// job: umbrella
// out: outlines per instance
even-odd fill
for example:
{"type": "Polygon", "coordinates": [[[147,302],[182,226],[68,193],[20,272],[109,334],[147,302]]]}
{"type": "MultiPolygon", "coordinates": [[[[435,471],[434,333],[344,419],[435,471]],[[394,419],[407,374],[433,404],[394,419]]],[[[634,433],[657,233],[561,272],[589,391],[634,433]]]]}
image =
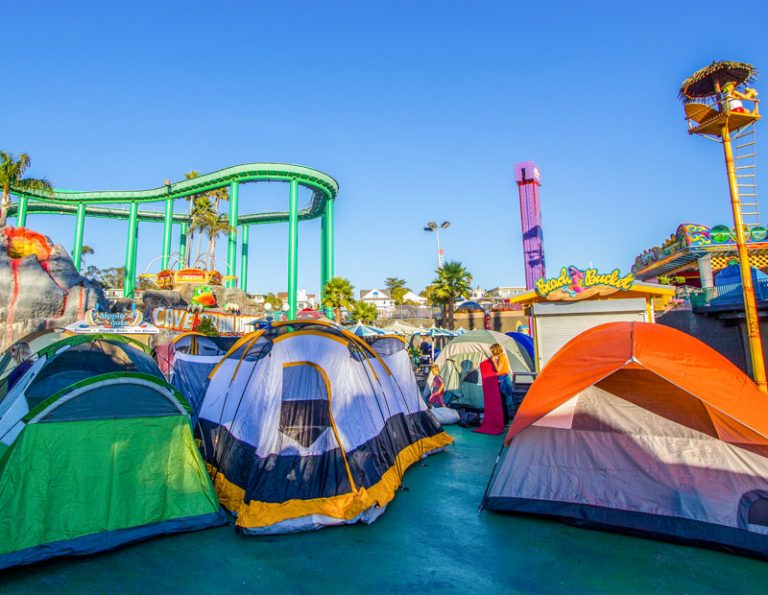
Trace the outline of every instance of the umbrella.
{"type": "Polygon", "coordinates": [[[420,330],[420,328],[410,325],[403,323],[399,320],[384,329],[390,334],[409,335],[417,334],[420,330]]]}
{"type": "Polygon", "coordinates": [[[682,83],[679,93],[679,98],[685,102],[692,101],[696,99],[712,97],[718,93],[718,88],[729,82],[738,85],[752,81],[757,75],[757,71],[755,67],[747,63],[727,61],[716,61],[706,67],[701,69],[692,75],[682,83]]]}
{"type": "Polygon", "coordinates": [[[366,325],[359,322],[352,326],[347,327],[347,330],[355,335],[363,337],[370,336],[386,334],[384,330],[371,326],[366,325]]]}

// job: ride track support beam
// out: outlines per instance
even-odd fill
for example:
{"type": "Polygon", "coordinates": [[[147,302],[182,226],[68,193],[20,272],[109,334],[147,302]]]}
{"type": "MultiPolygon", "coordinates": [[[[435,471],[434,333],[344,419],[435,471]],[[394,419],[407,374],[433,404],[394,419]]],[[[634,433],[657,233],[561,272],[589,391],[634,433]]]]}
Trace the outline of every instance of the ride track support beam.
{"type": "Polygon", "coordinates": [[[75,267],[79,272],[81,269],[82,251],[86,208],[84,203],[78,203],[77,208],[75,232],[74,244],[72,252],[72,257],[75,267]]]}
{"type": "Polygon", "coordinates": [[[238,206],[239,190],[239,184],[236,180],[230,183],[229,194],[229,222],[230,230],[228,236],[227,274],[231,278],[226,281],[226,287],[236,287],[237,284],[235,279],[236,271],[237,247],[238,206]]]}
{"type": "Polygon", "coordinates": [[[326,220],[324,212],[321,218],[320,251],[320,293],[319,291],[321,308],[323,310],[322,302],[325,296],[325,287],[328,279],[326,261],[327,263],[326,252],[327,243],[326,240],[326,220]]]}
{"type": "Polygon", "coordinates": [[[126,249],[125,271],[123,283],[124,287],[123,297],[134,298],[135,280],[135,270],[138,228],[138,203],[133,201],[130,205],[126,249]]]}
{"type": "Polygon", "coordinates": [[[179,252],[179,267],[182,268],[186,266],[187,240],[188,223],[183,221],[180,225],[179,252]]]}
{"type": "MultiPolygon", "coordinates": [[[[321,303],[325,295],[325,286],[334,276],[334,210],[333,200],[329,199],[325,205],[322,217],[321,232],[321,303]]],[[[326,315],[332,317],[332,309],[326,309],[326,315]]]]}
{"type": "Polygon", "coordinates": [[[334,200],[329,199],[325,205],[324,219],[325,225],[325,267],[327,280],[331,279],[335,276],[334,265],[334,205],[334,200]]]}
{"type": "Polygon", "coordinates": [[[26,227],[26,223],[28,210],[28,198],[24,196],[18,199],[18,206],[16,226],[19,227],[26,227]]]}
{"type": "Polygon", "coordinates": [[[161,266],[162,270],[167,269],[169,265],[171,249],[173,218],[173,212],[174,200],[170,197],[166,199],[163,226],[163,233],[162,256],[161,266]]]}
{"type": "Polygon", "coordinates": [[[247,293],[248,256],[249,232],[249,225],[241,225],[241,263],[239,285],[242,290],[247,293]]]}
{"type": "Polygon", "coordinates": [[[289,320],[294,320],[296,316],[297,306],[298,262],[298,184],[296,179],[292,179],[290,183],[289,206],[289,227],[288,266],[288,301],[289,305],[288,316],[289,320]]]}

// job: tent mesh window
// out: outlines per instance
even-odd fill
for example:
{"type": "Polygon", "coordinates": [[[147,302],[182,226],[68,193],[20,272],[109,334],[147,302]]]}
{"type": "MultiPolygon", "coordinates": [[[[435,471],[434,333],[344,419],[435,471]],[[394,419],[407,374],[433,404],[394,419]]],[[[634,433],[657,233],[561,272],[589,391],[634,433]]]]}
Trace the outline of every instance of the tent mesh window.
{"type": "Polygon", "coordinates": [[[405,349],[405,345],[401,340],[389,337],[384,337],[380,339],[373,338],[370,343],[375,352],[379,354],[382,357],[388,357],[405,349]]]}
{"type": "Polygon", "coordinates": [[[751,525],[758,525],[764,527],[768,527],[768,498],[758,498],[749,506],[748,515],[748,523],[751,525]]]}
{"type": "Polygon", "coordinates": [[[331,425],[329,406],[329,398],[327,386],[320,370],[307,364],[284,366],[282,382],[282,399],[280,415],[280,432],[306,448],[312,445],[331,425]]]}

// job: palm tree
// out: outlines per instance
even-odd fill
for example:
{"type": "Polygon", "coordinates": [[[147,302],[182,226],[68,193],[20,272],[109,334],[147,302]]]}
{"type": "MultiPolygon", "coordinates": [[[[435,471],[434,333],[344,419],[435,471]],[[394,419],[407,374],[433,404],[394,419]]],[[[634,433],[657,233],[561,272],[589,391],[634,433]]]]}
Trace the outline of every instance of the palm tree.
{"type": "Polygon", "coordinates": [[[437,269],[436,273],[437,275],[433,282],[434,288],[432,294],[432,299],[442,305],[447,313],[448,317],[448,327],[453,330],[454,324],[454,309],[455,301],[460,298],[467,298],[471,289],[472,276],[460,262],[452,261],[444,264],[442,268],[437,269]]]}
{"type": "MultiPolygon", "coordinates": [[[[189,201],[189,213],[188,217],[189,221],[188,235],[187,244],[189,247],[186,252],[186,262],[184,266],[189,267],[190,265],[192,241],[194,237],[195,230],[193,227],[193,215],[194,205],[196,201],[200,196],[199,194],[193,194],[185,197],[183,197],[189,201]]],[[[184,175],[187,180],[193,179],[199,176],[199,172],[196,170],[191,170],[184,175]]]]}
{"type": "Polygon", "coordinates": [[[7,222],[7,215],[11,202],[10,193],[12,188],[18,191],[52,191],[53,188],[51,182],[43,178],[23,178],[24,173],[31,166],[31,158],[24,152],[17,157],[10,152],[0,151],[0,187],[2,191],[2,198],[0,204],[0,227],[4,227],[7,222]]]}
{"type": "Polygon", "coordinates": [[[389,291],[391,297],[396,305],[403,305],[404,296],[410,291],[406,286],[406,280],[401,278],[394,277],[390,277],[385,280],[386,287],[389,291]]]}
{"type": "Polygon", "coordinates": [[[324,286],[322,304],[325,308],[333,309],[335,322],[340,324],[341,320],[341,308],[350,306],[353,301],[353,292],[354,288],[348,280],[341,277],[334,277],[327,282],[324,286]]]}
{"type": "Polygon", "coordinates": [[[215,217],[211,217],[205,230],[209,237],[208,256],[209,270],[215,270],[215,250],[216,240],[219,235],[228,235],[237,229],[229,225],[228,221],[215,217]]]}
{"type": "Polygon", "coordinates": [[[213,210],[216,216],[216,220],[209,226],[207,230],[209,237],[208,256],[211,270],[215,269],[215,254],[217,237],[222,234],[228,234],[235,230],[228,222],[221,219],[219,213],[219,208],[220,202],[229,200],[229,192],[227,188],[218,188],[204,194],[213,200],[213,210]]]}
{"type": "Polygon", "coordinates": [[[407,283],[405,279],[394,277],[390,277],[385,280],[386,287],[391,291],[398,288],[405,288],[407,283]]]}
{"type": "Polygon", "coordinates": [[[202,240],[203,234],[214,225],[217,218],[213,210],[213,206],[210,200],[204,193],[196,197],[190,218],[189,231],[191,238],[196,231],[198,235],[197,255],[193,265],[199,268],[202,252],[202,240]]]}
{"type": "Polygon", "coordinates": [[[94,250],[91,246],[87,245],[82,245],[81,250],[81,262],[83,267],[85,264],[85,256],[94,254],[94,250]]]}
{"type": "Polygon", "coordinates": [[[364,324],[372,324],[378,316],[378,310],[375,305],[359,300],[360,301],[355,301],[350,310],[350,314],[355,322],[360,322],[364,324]]]}

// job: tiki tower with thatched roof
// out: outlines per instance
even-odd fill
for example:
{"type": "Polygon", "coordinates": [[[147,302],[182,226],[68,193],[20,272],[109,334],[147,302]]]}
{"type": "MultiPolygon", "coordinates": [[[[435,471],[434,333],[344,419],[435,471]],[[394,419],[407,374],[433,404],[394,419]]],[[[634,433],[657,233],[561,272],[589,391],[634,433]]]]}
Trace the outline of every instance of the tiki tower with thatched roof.
{"type": "Polygon", "coordinates": [[[683,102],[690,132],[722,143],[724,149],[744,297],[752,373],[756,383],[763,392],[768,392],[761,337],[746,239],[752,228],[760,224],[754,159],[756,152],[754,125],[760,118],[757,91],[744,87],[756,78],[757,72],[752,65],[740,62],[719,61],[699,70],[683,82],[678,95],[683,102]],[[750,199],[742,204],[741,197],[750,199]],[[745,219],[752,225],[745,225],[745,219]],[[734,156],[734,147],[738,153],[734,156]]]}

